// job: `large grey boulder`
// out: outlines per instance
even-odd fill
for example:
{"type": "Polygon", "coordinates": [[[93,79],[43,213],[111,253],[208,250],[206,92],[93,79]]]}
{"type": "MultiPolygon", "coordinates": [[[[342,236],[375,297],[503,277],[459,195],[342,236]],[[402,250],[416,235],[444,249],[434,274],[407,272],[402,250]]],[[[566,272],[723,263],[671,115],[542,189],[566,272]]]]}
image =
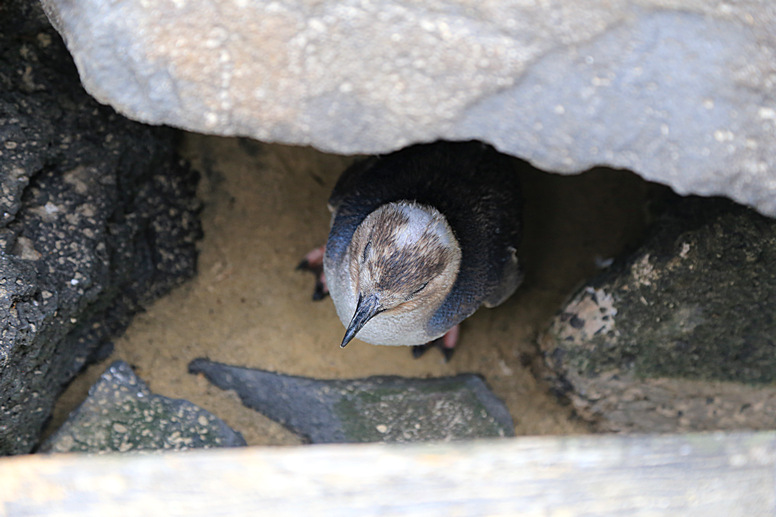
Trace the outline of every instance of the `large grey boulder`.
{"type": "Polygon", "coordinates": [[[556,387],[570,399],[579,413],[603,431],[673,432],[725,429],[776,429],[776,221],[726,200],[687,198],[672,208],[657,224],[653,233],[635,254],[588,282],[565,305],[540,341],[556,387]]]}
{"type": "Polygon", "coordinates": [[[776,216],[776,31],[776,10],[770,0],[739,2],[682,0],[519,2],[483,2],[478,0],[382,1],[346,0],[260,2],[193,0],[166,2],[87,0],[43,0],[44,6],[72,52],[85,87],[93,96],[135,120],[224,135],[245,135],[266,141],[306,144],[341,153],[389,151],[417,141],[478,138],[551,171],[578,172],[597,164],[631,169],[646,178],[668,184],[681,193],[722,194],[776,216]]]}
{"type": "Polygon", "coordinates": [[[0,455],[31,451],[62,387],[88,362],[105,354],[111,338],[124,329],[134,312],[194,273],[196,260],[195,242],[200,232],[195,194],[197,176],[175,155],[173,130],[143,126],[117,115],[111,108],[97,104],[82,88],[69,54],[37,4],[24,0],[6,0],[0,3],[0,455]]]}

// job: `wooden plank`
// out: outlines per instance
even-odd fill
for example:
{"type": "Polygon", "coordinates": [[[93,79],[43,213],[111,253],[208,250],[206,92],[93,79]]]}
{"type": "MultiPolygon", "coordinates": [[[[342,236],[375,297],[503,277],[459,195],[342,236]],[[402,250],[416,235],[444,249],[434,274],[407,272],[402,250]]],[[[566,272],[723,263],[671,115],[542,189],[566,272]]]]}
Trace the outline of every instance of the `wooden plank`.
{"type": "Polygon", "coordinates": [[[524,516],[641,516],[664,515],[747,517],[776,514],[776,432],[676,435],[552,437],[507,439],[498,441],[390,446],[381,444],[306,446],[282,448],[250,448],[139,455],[38,455],[0,459],[0,507],[8,516],[134,516],[157,515],[216,516],[254,515],[393,516],[517,515],[524,516]]]}

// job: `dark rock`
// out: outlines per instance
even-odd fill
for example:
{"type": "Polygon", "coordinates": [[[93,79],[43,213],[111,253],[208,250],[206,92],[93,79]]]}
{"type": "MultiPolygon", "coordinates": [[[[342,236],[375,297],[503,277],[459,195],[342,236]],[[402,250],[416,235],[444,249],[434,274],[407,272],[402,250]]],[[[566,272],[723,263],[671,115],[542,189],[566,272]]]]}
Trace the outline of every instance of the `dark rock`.
{"type": "Polygon", "coordinates": [[[569,396],[582,415],[599,422],[600,429],[654,431],[753,428],[776,428],[776,282],[776,221],[722,199],[686,198],[668,212],[649,239],[634,256],[588,283],[577,293],[554,320],[542,343],[548,364],[556,376],[557,386],[569,396]]]}
{"type": "Polygon", "coordinates": [[[234,389],[245,405],[281,423],[314,443],[347,442],[407,442],[514,436],[512,420],[505,406],[489,389],[481,378],[472,374],[430,379],[417,379],[394,376],[376,376],[360,379],[338,380],[320,380],[226,365],[199,358],[188,366],[191,373],[201,373],[221,389],[234,389]]]}
{"type": "Polygon", "coordinates": [[[183,450],[197,448],[230,447],[244,446],[245,442],[241,435],[230,428],[219,418],[187,401],[152,394],[146,384],[136,376],[129,365],[122,361],[115,361],[92,387],[85,402],[69,416],[68,420],[40,447],[40,452],[91,452],[166,450],[183,450]]]}
{"type": "Polygon", "coordinates": [[[61,388],[90,360],[106,355],[109,339],[124,329],[133,313],[195,272],[195,241],[200,233],[195,195],[197,175],[178,159],[173,147],[174,131],[163,128],[152,128],[131,122],[96,102],[83,91],[70,57],[36,2],[13,0],[0,3],[0,287],[0,454],[30,452],[61,388]]]}

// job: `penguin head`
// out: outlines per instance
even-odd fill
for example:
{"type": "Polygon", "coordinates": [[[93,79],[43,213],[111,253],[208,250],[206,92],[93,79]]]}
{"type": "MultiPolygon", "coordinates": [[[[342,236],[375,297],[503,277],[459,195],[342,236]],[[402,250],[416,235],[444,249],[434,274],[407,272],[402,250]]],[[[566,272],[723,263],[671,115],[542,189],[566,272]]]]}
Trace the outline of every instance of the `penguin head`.
{"type": "Polygon", "coordinates": [[[355,231],[348,249],[351,284],[355,287],[356,308],[341,345],[343,347],[374,317],[382,313],[400,314],[415,311],[427,313],[429,318],[450,292],[457,277],[461,259],[461,249],[445,217],[435,208],[407,201],[384,204],[368,215],[355,231]]]}

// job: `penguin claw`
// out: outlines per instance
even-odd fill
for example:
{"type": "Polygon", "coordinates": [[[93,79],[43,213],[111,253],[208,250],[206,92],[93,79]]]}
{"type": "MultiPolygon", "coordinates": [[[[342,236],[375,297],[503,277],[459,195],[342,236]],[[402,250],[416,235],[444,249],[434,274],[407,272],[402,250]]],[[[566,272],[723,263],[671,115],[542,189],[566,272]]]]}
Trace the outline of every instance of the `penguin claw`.
{"type": "Polygon", "coordinates": [[[420,345],[415,345],[411,347],[411,350],[413,358],[418,359],[423,356],[428,349],[435,345],[436,340],[428,343],[420,345]]]}
{"type": "Polygon", "coordinates": [[[445,363],[450,361],[454,353],[458,338],[459,332],[459,326],[455,324],[444,336],[425,344],[412,346],[411,350],[413,358],[417,359],[424,355],[425,352],[431,348],[438,347],[443,355],[445,363]]]}
{"type": "Polygon", "coordinates": [[[322,272],[321,275],[317,278],[312,296],[312,301],[318,301],[323,300],[329,293],[325,283],[325,278],[322,272]]]}
{"type": "Polygon", "coordinates": [[[315,285],[312,296],[312,301],[319,301],[325,298],[329,293],[323,268],[323,258],[325,250],[325,245],[311,250],[299,263],[295,269],[302,271],[310,271],[316,278],[315,285]]]}
{"type": "Polygon", "coordinates": [[[448,348],[443,345],[443,338],[440,338],[425,344],[412,346],[411,350],[413,358],[418,359],[424,355],[426,351],[432,348],[439,348],[443,356],[445,363],[449,362],[454,353],[455,348],[448,348]]]}

